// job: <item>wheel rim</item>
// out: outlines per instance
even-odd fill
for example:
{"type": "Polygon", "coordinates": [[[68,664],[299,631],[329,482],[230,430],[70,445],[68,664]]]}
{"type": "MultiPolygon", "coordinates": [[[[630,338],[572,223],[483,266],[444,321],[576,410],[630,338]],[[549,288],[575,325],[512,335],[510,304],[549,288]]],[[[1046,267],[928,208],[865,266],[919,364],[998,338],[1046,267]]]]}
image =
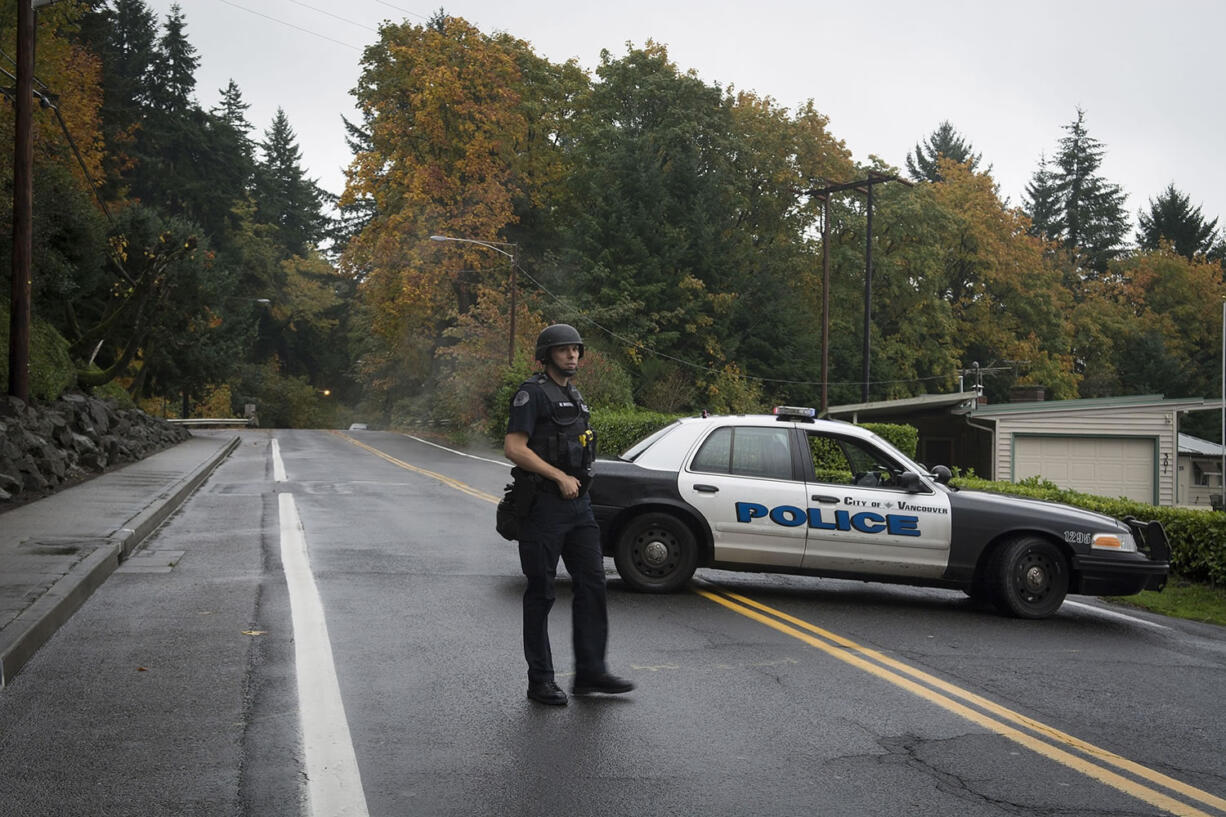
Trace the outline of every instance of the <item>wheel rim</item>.
{"type": "Polygon", "coordinates": [[[1051,594],[1053,587],[1055,566],[1050,558],[1042,553],[1031,551],[1025,554],[1018,560],[1015,586],[1020,597],[1029,604],[1039,604],[1051,594]]]}
{"type": "Polygon", "coordinates": [[[643,576],[657,579],[666,577],[674,571],[678,561],[680,550],[677,537],[670,531],[654,525],[640,533],[635,539],[632,557],[635,568],[643,576]]]}

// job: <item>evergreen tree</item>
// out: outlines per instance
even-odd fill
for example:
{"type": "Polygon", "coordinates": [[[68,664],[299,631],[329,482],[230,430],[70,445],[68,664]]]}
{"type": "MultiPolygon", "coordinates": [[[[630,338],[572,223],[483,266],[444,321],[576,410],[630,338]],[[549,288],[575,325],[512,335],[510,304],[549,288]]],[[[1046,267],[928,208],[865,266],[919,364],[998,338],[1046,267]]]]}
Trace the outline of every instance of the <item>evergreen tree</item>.
{"type": "Polygon", "coordinates": [[[1129,225],[1124,205],[1126,196],[1118,185],[1107,182],[1098,173],[1105,150],[1099,141],[1089,136],[1084,123],[1084,111],[1078,108],[1076,120],[1064,127],[1068,134],[1060,140],[1058,153],[1052,162],[1043,161],[1027,188],[1024,206],[1032,221],[1032,232],[1059,242],[1076,255],[1083,266],[1100,273],[1105,271],[1108,262],[1120,254],[1129,225]]]}
{"type": "Polygon", "coordinates": [[[944,180],[938,168],[938,160],[943,157],[961,164],[967,164],[972,172],[976,170],[981,159],[981,154],[973,153],[971,145],[964,140],[948,121],[943,121],[939,126],[926,140],[916,144],[914,153],[907,153],[906,166],[911,177],[916,181],[940,182],[944,180]]]}
{"type": "Polygon", "coordinates": [[[209,111],[212,115],[235,131],[244,141],[244,150],[247,157],[252,158],[254,154],[253,147],[249,135],[253,127],[246,117],[246,112],[251,106],[243,100],[241,91],[233,79],[230,79],[226,87],[220,90],[220,103],[209,111]]]}
{"type": "Polygon", "coordinates": [[[187,39],[185,19],[178,4],[173,4],[165,23],[164,35],[160,38],[153,66],[156,79],[153,89],[152,106],[168,113],[182,113],[193,107],[193,96],[195,88],[195,71],[199,63],[195,49],[187,39]]]}
{"type": "Polygon", "coordinates": [[[107,149],[103,164],[107,177],[103,192],[106,197],[113,200],[124,197],[126,185],[123,177],[134,160],[136,151],[135,140],[145,107],[151,100],[157,40],[157,19],[142,0],[113,0],[113,7],[105,4],[83,18],[80,37],[83,43],[101,59],[103,104],[100,112],[103,136],[107,149]]]}
{"type": "Polygon", "coordinates": [[[328,225],[322,211],[324,194],[314,180],[308,179],[301,165],[301,154],[296,142],[296,136],[283,109],[279,108],[260,145],[263,157],[257,164],[255,182],[256,214],[258,221],[275,226],[280,246],[289,254],[302,256],[322,238],[328,225]]]}
{"type": "Polygon", "coordinates": [[[1038,169],[1025,189],[1025,210],[1031,221],[1028,231],[1032,236],[1044,236],[1046,227],[1054,222],[1058,217],[1060,205],[1056,188],[1056,181],[1046,156],[1041,154],[1038,169]]]}
{"type": "Polygon", "coordinates": [[[1176,252],[1191,260],[1197,255],[1212,255],[1220,247],[1216,241],[1217,218],[1207,222],[1203,218],[1200,207],[1191,207],[1189,197],[1179,192],[1172,183],[1156,199],[1151,199],[1148,214],[1143,210],[1138,212],[1139,227],[1136,239],[1140,248],[1150,250],[1157,249],[1164,240],[1172,243],[1176,252]]]}
{"type": "MultiPolygon", "coordinates": [[[[376,213],[376,206],[373,197],[368,195],[335,197],[328,193],[329,202],[336,206],[336,216],[324,237],[332,244],[332,252],[342,252],[352,238],[361,233],[374,217],[376,213]]],[[[347,145],[355,156],[372,153],[374,148],[370,132],[369,115],[364,125],[355,124],[342,115],[342,119],[345,129],[347,145]]]]}
{"type": "Polygon", "coordinates": [[[237,163],[234,168],[233,175],[242,180],[244,188],[250,185],[255,168],[254,144],[249,135],[253,128],[246,116],[246,111],[251,106],[243,100],[241,91],[232,78],[226,87],[220,90],[220,103],[209,111],[213,126],[219,131],[219,137],[233,143],[232,150],[233,158],[237,163]]]}

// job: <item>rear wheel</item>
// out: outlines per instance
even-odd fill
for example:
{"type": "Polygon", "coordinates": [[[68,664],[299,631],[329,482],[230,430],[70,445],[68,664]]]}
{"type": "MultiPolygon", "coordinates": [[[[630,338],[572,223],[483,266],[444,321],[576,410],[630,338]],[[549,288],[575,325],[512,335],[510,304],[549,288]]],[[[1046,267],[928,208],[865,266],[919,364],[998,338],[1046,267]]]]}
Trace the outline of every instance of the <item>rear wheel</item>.
{"type": "Polygon", "coordinates": [[[698,558],[698,548],[692,531],[678,518],[670,514],[656,512],[642,515],[632,520],[621,533],[614,554],[615,565],[622,579],[632,588],[644,592],[665,593],[679,590],[690,578],[696,569],[698,558]]]}
{"type": "Polygon", "coordinates": [[[1063,553],[1051,541],[1035,536],[1023,536],[1008,542],[995,553],[990,572],[990,579],[993,598],[1002,611],[1015,617],[1037,619],[1052,615],[1063,603],[1069,587],[1069,566],[1063,553]]]}

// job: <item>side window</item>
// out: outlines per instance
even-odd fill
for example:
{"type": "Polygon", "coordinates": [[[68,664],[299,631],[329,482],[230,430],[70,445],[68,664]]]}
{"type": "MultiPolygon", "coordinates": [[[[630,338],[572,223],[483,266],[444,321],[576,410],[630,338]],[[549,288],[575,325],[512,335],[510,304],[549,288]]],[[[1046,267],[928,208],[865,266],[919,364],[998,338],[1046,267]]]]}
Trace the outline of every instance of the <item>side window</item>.
{"type": "Polygon", "coordinates": [[[703,444],[691,464],[691,470],[742,476],[779,479],[793,479],[788,428],[735,427],[726,427],[714,431],[703,444]]]}
{"type": "Polygon", "coordinates": [[[730,466],[733,428],[719,428],[709,436],[702,446],[691,464],[691,469],[697,471],[725,474],[729,473],[730,466]]]}
{"type": "Polygon", "coordinates": [[[809,434],[809,443],[816,481],[828,484],[867,487],[891,487],[898,485],[898,477],[904,470],[899,465],[872,446],[857,440],[819,434],[809,434]]]}

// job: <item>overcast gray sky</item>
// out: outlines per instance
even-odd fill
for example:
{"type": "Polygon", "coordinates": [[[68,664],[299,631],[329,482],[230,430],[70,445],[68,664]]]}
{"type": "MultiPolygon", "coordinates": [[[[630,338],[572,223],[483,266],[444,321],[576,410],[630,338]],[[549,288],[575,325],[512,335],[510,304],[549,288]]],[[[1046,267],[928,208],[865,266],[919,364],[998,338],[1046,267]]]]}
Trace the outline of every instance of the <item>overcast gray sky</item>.
{"type": "MultiPolygon", "coordinates": [[[[748,3],[725,0],[454,0],[441,7],[488,32],[505,31],[530,43],[538,54],[558,63],[573,57],[587,70],[596,68],[602,48],[618,56],[650,39],[665,44],[679,69],[693,69],[704,81],[753,91],[791,109],[811,98],[859,161],[873,154],[902,169],[908,152],[947,118],[991,166],[1002,195],[1017,205],[1042,153],[1051,156],[1078,107],[1084,108],[1089,132],[1107,148],[1101,174],[1124,188],[1131,219],[1172,181],[1210,219],[1226,215],[1226,163],[1220,153],[1226,138],[1226,76],[1221,55],[1226,6],[1221,0],[1036,0],[1008,3],[943,0],[757,0],[748,3]]],[[[281,106],[299,137],[305,168],[324,188],[340,193],[349,156],[340,115],[355,119],[350,91],[359,76],[361,50],[376,39],[381,20],[421,22],[439,8],[440,0],[239,0],[181,0],[189,39],[198,50],[197,97],[206,109],[218,103],[218,91],[233,77],[250,104],[249,119],[261,135],[281,106]]],[[[173,0],[145,0],[163,22],[173,0]]]]}

